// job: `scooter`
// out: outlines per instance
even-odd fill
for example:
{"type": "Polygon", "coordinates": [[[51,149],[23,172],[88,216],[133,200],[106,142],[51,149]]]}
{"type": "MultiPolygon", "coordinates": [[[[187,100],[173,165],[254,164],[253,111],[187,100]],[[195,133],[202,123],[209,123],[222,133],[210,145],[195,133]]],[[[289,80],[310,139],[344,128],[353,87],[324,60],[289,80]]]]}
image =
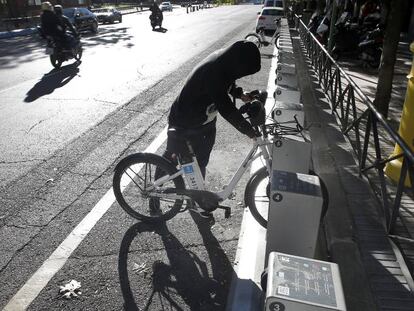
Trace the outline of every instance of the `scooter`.
{"type": "Polygon", "coordinates": [[[155,30],[155,27],[159,26],[161,28],[162,26],[163,16],[161,12],[159,13],[151,14],[149,18],[150,18],[151,26],[152,26],[152,30],[155,30]]]}
{"type": "Polygon", "coordinates": [[[333,36],[333,47],[331,53],[332,57],[337,60],[344,55],[352,57],[357,57],[359,53],[358,46],[362,34],[359,26],[355,23],[351,23],[351,16],[349,12],[344,12],[338,19],[335,25],[335,30],[333,36]]]}
{"type": "Polygon", "coordinates": [[[312,15],[308,24],[308,28],[309,30],[312,34],[316,34],[316,31],[320,23],[323,18],[323,16],[319,14],[319,13],[315,11],[312,15]]]}
{"type": "Polygon", "coordinates": [[[383,46],[384,33],[382,27],[378,27],[372,31],[368,32],[365,38],[360,42],[358,46],[360,55],[360,58],[363,62],[363,66],[366,67],[378,68],[380,64],[382,54],[383,46]]]}
{"type": "Polygon", "coordinates": [[[316,30],[316,37],[319,41],[320,43],[324,45],[327,44],[329,35],[330,21],[330,12],[328,12],[321,20],[319,25],[316,30]]]}
{"type": "Polygon", "coordinates": [[[46,54],[49,54],[52,65],[56,68],[60,68],[63,62],[69,60],[73,58],[77,61],[80,61],[82,54],[82,48],[81,43],[79,38],[76,38],[76,44],[74,48],[69,50],[64,48],[61,43],[56,41],[52,39],[48,44],[48,46],[46,50],[46,54]]]}
{"type": "Polygon", "coordinates": [[[81,59],[83,50],[82,47],[79,36],[75,37],[75,45],[72,49],[68,49],[63,46],[62,42],[50,36],[44,34],[41,27],[36,27],[41,37],[47,41],[46,54],[49,55],[51,63],[55,68],[60,68],[63,62],[74,58],[77,62],[81,59]]]}

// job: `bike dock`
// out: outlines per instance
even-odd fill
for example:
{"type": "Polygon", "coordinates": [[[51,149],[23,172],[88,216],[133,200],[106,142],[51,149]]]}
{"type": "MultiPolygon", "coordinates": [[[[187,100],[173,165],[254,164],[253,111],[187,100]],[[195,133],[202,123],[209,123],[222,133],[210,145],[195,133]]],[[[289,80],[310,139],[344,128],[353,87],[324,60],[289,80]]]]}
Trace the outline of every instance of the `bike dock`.
{"type": "MultiPolygon", "coordinates": [[[[275,215],[275,225],[279,220],[280,228],[271,227],[271,207],[263,205],[263,210],[269,210],[267,230],[255,220],[248,209],[244,213],[234,269],[234,276],[226,310],[282,310],[289,305],[289,291],[281,285],[274,269],[281,263],[273,260],[280,253],[298,255],[302,258],[319,259],[326,263],[334,263],[332,269],[335,280],[329,284],[337,290],[336,304],[326,309],[321,307],[315,310],[407,310],[414,309],[413,282],[409,269],[400,250],[405,249],[408,255],[412,253],[410,238],[400,239],[399,247],[388,237],[383,225],[384,220],[377,208],[378,203],[373,190],[367,180],[362,178],[350,144],[341,130],[341,121],[335,120],[332,106],[323,98],[331,92],[324,90],[318,97],[319,87],[325,73],[316,74],[308,68],[324,68],[324,63],[317,59],[318,51],[312,42],[295,29],[289,29],[286,20],[282,20],[280,49],[274,51],[267,89],[269,96],[266,106],[267,113],[279,122],[284,122],[296,115],[300,123],[308,127],[309,143],[298,137],[291,137],[291,146],[279,155],[282,159],[280,166],[271,168],[307,174],[307,167],[316,172],[323,180],[329,193],[329,208],[320,229],[316,229],[319,220],[308,216],[305,209],[298,209],[298,214],[287,224],[280,220],[284,213],[275,215]],[[308,253],[301,251],[307,247],[302,245],[299,250],[290,244],[300,244],[305,236],[317,237],[318,241],[308,253]],[[267,293],[261,288],[262,274],[270,262],[267,278],[267,293]],[[311,231],[302,228],[304,223],[301,218],[315,222],[311,231]],[[299,160],[301,156],[311,163],[299,160]]],[[[405,212],[412,205],[413,199],[404,195],[405,212]]],[[[313,205],[309,196],[296,205],[313,205]]],[[[271,184],[270,205],[275,197],[275,185],[271,184]]],[[[410,223],[409,219],[403,219],[409,215],[404,212],[401,216],[402,223],[410,223]]],[[[291,310],[308,310],[296,306],[291,310]]],[[[367,152],[375,157],[375,149],[367,152]]],[[[311,261],[302,265],[315,263],[311,261]]]]}
{"type": "MultiPolygon", "coordinates": [[[[316,251],[316,242],[319,231],[319,220],[322,210],[323,200],[318,177],[308,175],[311,170],[311,145],[309,140],[299,128],[305,125],[304,111],[299,88],[292,44],[286,20],[282,20],[280,32],[279,49],[275,48],[268,81],[267,91],[270,96],[266,102],[266,114],[274,119],[267,122],[277,122],[282,127],[292,128],[297,127],[298,131],[288,133],[280,137],[274,137],[274,143],[272,149],[272,176],[270,176],[270,191],[260,187],[257,192],[270,196],[269,203],[257,203],[257,208],[267,221],[267,229],[260,225],[247,208],[243,218],[235,267],[235,276],[232,286],[227,310],[262,310],[296,303],[289,300],[288,287],[284,286],[286,301],[275,299],[280,289],[277,285],[280,272],[275,268],[276,258],[289,261],[302,260],[297,258],[314,258],[316,251]],[[307,224],[298,227],[297,213],[303,213],[307,224]],[[317,192],[302,191],[298,189],[311,188],[317,192]],[[267,288],[263,288],[268,279],[267,288]],[[287,254],[295,256],[287,258],[287,254]],[[262,273],[268,268],[267,274],[262,273]]],[[[330,285],[336,288],[341,293],[339,272],[337,272],[337,279],[330,285]]],[[[345,310],[343,298],[339,295],[336,310],[345,310]]],[[[307,301],[306,294],[301,297],[302,303],[307,301]]],[[[333,263],[333,270],[338,271],[337,266],[333,263]]],[[[282,263],[279,269],[286,270],[282,263]]],[[[261,162],[257,160],[259,167],[261,162]]],[[[313,262],[313,266],[318,264],[313,262]]]]}

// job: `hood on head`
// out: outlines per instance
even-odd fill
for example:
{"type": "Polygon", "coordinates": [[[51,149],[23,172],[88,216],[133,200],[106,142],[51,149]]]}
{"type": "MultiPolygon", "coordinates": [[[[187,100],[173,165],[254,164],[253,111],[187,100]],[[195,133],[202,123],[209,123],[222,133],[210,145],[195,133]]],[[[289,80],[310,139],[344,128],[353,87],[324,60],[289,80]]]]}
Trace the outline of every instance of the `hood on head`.
{"type": "Polygon", "coordinates": [[[259,71],[261,67],[261,59],[260,52],[258,48],[254,43],[249,41],[244,40],[242,41],[238,41],[233,44],[227,48],[223,50],[222,54],[219,59],[223,67],[225,73],[229,78],[234,79],[238,79],[245,76],[253,74],[259,71]]]}

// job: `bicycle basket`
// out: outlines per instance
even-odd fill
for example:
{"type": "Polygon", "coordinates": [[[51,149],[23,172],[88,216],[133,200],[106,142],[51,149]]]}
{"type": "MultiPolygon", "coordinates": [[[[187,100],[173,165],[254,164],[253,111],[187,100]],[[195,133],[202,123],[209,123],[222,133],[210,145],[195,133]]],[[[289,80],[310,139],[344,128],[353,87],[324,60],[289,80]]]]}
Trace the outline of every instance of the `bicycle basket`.
{"type": "Polygon", "coordinates": [[[263,103],[257,100],[255,100],[250,103],[247,113],[249,120],[252,126],[259,126],[265,124],[266,116],[265,108],[264,107],[263,103]]]}

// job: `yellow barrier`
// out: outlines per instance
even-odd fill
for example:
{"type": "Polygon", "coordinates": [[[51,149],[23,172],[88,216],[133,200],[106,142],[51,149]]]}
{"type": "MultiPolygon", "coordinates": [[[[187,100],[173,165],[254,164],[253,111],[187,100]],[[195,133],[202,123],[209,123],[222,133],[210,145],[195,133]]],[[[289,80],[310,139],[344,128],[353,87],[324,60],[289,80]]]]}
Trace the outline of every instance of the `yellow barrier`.
{"type": "MultiPolygon", "coordinates": [[[[414,59],[413,59],[411,71],[407,77],[408,79],[406,95],[399,127],[399,134],[402,138],[413,151],[414,149],[414,59]]],[[[402,158],[398,158],[398,159],[388,162],[384,170],[386,175],[394,181],[398,182],[401,172],[402,162],[402,158]]],[[[390,157],[396,156],[402,153],[402,150],[398,144],[396,144],[393,152],[390,157]]],[[[405,186],[411,187],[411,184],[407,173],[406,178],[404,182],[405,186]]],[[[414,55],[414,41],[410,46],[410,50],[414,55]]]]}

